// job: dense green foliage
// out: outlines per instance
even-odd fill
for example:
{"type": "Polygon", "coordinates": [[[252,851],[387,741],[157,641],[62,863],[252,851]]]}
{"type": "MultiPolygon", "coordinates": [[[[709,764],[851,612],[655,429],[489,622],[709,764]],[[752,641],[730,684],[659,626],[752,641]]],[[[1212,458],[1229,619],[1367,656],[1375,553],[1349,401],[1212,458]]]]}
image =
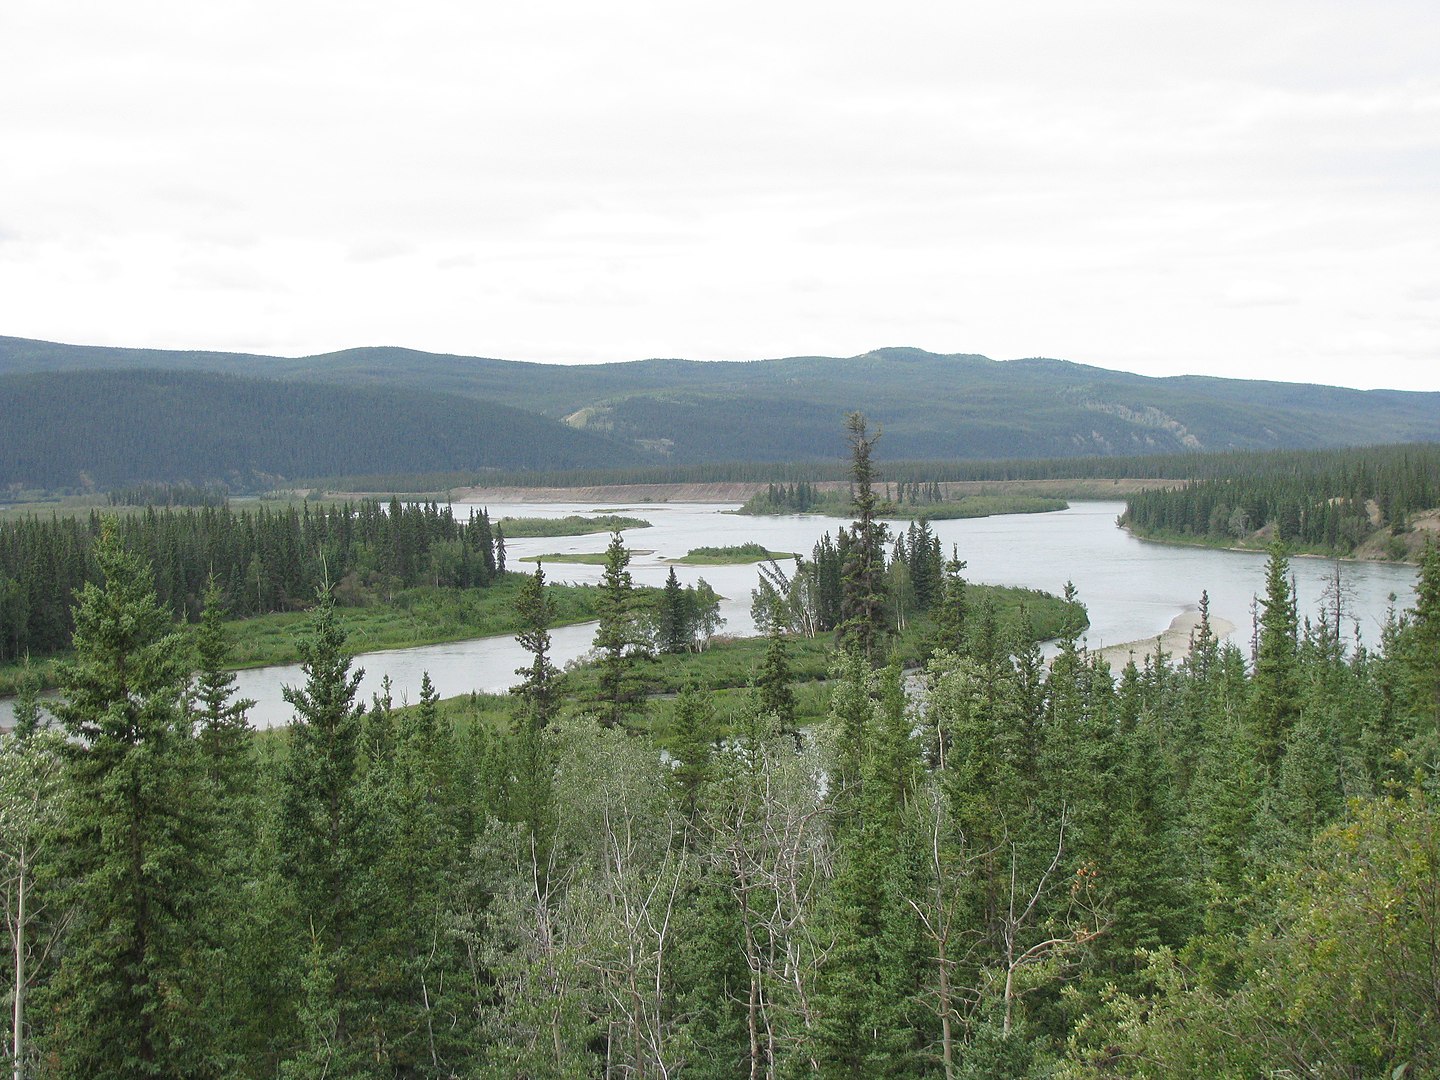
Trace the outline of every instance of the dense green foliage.
{"type": "MultiPolygon", "coordinates": [[[[500,570],[495,536],[483,509],[462,522],[446,507],[365,501],[355,504],[238,511],[227,507],[152,510],[115,517],[113,527],[120,542],[152,563],[161,602],[179,619],[198,619],[207,581],[213,576],[219,583],[229,611],[236,616],[291,610],[308,605],[323,584],[333,584],[342,602],[359,602],[369,589],[391,597],[398,590],[423,584],[463,588],[487,586],[500,570]]],[[[0,523],[0,661],[56,652],[68,646],[72,626],[68,598],[85,583],[98,580],[99,569],[92,549],[102,527],[98,513],[87,519],[34,517],[0,523]]]]}
{"type": "Polygon", "coordinates": [[[108,494],[108,502],[113,506],[159,507],[172,506],[222,506],[227,502],[228,490],[219,484],[194,484],[181,482],[177,483],[147,483],[111,490],[108,494]]]}
{"type": "MultiPolygon", "coordinates": [[[[199,632],[178,634],[151,567],[109,520],[84,550],[96,569],[76,594],[72,659],[61,665],[60,738],[42,729],[33,692],[0,742],[0,896],[16,962],[4,976],[16,1019],[10,1047],[19,1077],[945,1077],[1405,1077],[1440,1073],[1440,547],[1426,547],[1413,609],[1390,621],[1376,650],[1346,645],[1337,609],[1300,617],[1283,542],[1273,542],[1250,656],[1214,637],[1204,596],[1188,655],[1178,663],[1159,651],[1116,674],[1078,639],[1085,616],[1070,585],[1063,600],[1017,597],[969,585],[922,517],[894,533],[877,516],[876,435],[858,412],[848,416],[854,520],[786,573],[769,562],[753,601],[765,638],[705,654],[717,605],[699,586],[637,591],[618,531],[606,551],[593,660],[562,676],[547,660],[554,610],[541,571],[520,581],[514,603],[527,663],[509,716],[476,694],[445,710],[425,678],[417,706],[396,709],[388,688],[362,703],[343,614],[327,588],[308,616],[289,730],[255,736],[229,681],[220,570],[205,580],[199,632]],[[823,719],[806,679],[821,663],[829,675],[823,719]],[[1041,619],[1053,621],[1057,654],[1041,661],[1041,619]],[[908,693],[902,660],[924,663],[908,693]],[[658,708],[649,693],[679,691],[658,708]]],[[[328,514],[311,529],[355,530],[367,512],[394,554],[405,529],[460,529],[434,506],[328,514]]],[[[475,563],[499,574],[498,544],[475,563]]]]}
{"type": "Polygon", "coordinates": [[[1440,507],[1440,447],[1416,445],[1282,455],[1254,460],[1252,469],[1242,474],[1196,480],[1174,489],[1145,492],[1129,497],[1123,522],[1141,535],[1238,543],[1247,541],[1266,528],[1304,549],[1346,555],[1381,531],[1398,540],[1385,551],[1402,558],[1410,548],[1399,538],[1409,530],[1411,514],[1440,507]]]}
{"type": "MultiPolygon", "coordinates": [[[[693,687],[665,706],[668,766],[644,737],[599,726],[589,704],[562,690],[546,723],[528,723],[537,699],[521,694],[513,735],[489,702],[442,710],[427,687],[417,707],[358,701],[340,608],[315,609],[289,733],[247,736],[223,682],[192,699],[184,673],[214,667],[223,639],[193,658],[152,590],[147,568],[109,539],[96,550],[104,577],[82,591],[63,723],[80,741],[28,730],[0,741],[5,904],[16,928],[15,851],[27,849],[25,1076],[827,1076],[1000,1077],[1427,1076],[1440,1069],[1440,1020],[1433,988],[1440,910],[1440,814],[1437,807],[1440,549],[1426,556],[1416,607],[1388,629],[1383,651],[1347,650],[1320,615],[1297,621],[1281,548],[1273,552],[1254,667],[1201,626],[1184,662],[1157,655],[1115,674],[1068,635],[1047,669],[1022,622],[1002,632],[982,595],[967,595],[957,637],[927,662],[920,696],[906,698],[895,667],[872,668],[858,646],[834,660],[827,718],[800,740],[785,730],[790,700],[767,676],[793,665],[778,627],[758,642],[757,686],[723,705],[730,740],[717,744],[717,699],[693,687]]],[[[537,576],[527,618],[538,635],[548,618],[537,576]]],[[[942,603],[957,601],[955,559],[943,571],[942,603]]]]}

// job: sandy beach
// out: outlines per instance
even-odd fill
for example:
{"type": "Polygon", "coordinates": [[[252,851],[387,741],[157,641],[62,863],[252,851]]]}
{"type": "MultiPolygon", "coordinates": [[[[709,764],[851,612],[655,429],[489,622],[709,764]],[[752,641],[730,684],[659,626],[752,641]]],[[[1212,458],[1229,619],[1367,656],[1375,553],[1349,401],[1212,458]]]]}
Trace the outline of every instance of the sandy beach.
{"type": "MultiPolygon", "coordinates": [[[[1198,610],[1188,610],[1177,615],[1166,630],[1155,637],[1107,646],[1092,651],[1107,661],[1113,671],[1118,673],[1133,656],[1137,664],[1143,664],[1144,656],[1154,653],[1157,637],[1166,652],[1176,661],[1188,655],[1190,649],[1191,635],[1201,622],[1198,610]]],[[[1213,616],[1210,620],[1212,633],[1219,638],[1223,638],[1235,630],[1235,625],[1227,620],[1213,616]]]]}

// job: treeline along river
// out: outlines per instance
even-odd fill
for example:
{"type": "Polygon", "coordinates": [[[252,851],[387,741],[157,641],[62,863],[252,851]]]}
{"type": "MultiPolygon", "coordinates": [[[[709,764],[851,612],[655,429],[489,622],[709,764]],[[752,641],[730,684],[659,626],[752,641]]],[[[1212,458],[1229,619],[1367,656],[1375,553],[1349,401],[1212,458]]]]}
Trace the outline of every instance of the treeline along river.
{"type": "MultiPolygon", "coordinates": [[[[953,547],[967,563],[965,578],[976,583],[1014,585],[1057,593],[1070,580],[1089,609],[1088,645],[1093,649],[1154,639],[1207,591],[1216,623],[1233,625],[1232,639],[1248,647],[1253,597],[1263,591],[1265,555],[1143,542],[1116,526],[1123,502],[1078,502],[1063,512],[932,522],[947,558],[953,547]]],[[[673,560],[695,548],[756,542],[773,551],[809,552],[824,533],[836,534],[848,521],[806,514],[769,517],[736,516],[736,505],[662,504],[633,507],[543,503],[488,506],[490,522],[506,517],[559,517],[623,511],[651,522],[653,527],[626,532],[625,542],[636,552],[629,567],[637,585],[662,586],[673,560]]],[[[421,676],[427,671],[441,696],[502,691],[517,681],[515,671],[527,658],[511,637],[499,637],[380,652],[361,652],[356,666],[366,670],[361,692],[368,697],[389,677],[396,700],[418,701],[421,676]]],[[[1389,607],[1403,608],[1412,603],[1416,569],[1392,563],[1345,562],[1339,565],[1348,616],[1345,631],[1375,645],[1389,607]]],[[[759,579],[755,564],[723,566],[680,566],[677,573],[684,584],[704,577],[722,597],[723,634],[753,635],[749,598],[759,579]]],[[[292,718],[281,687],[304,682],[298,665],[276,665],[239,672],[238,692],[256,702],[249,716],[256,727],[278,726],[292,718]]],[[[513,569],[527,569],[526,556],[554,553],[594,553],[605,549],[605,535],[508,539],[506,564],[513,569]]],[[[1322,559],[1295,559],[1292,564],[1301,616],[1317,612],[1335,575],[1335,562],[1322,559]]],[[[583,624],[553,630],[555,661],[562,664],[587,653],[595,625],[583,624]]],[[[546,567],[547,580],[597,583],[602,566],[555,562],[546,567]]],[[[10,701],[0,701],[0,725],[9,725],[14,710],[10,701]]],[[[473,507],[455,503],[455,518],[467,521],[473,507]]],[[[364,650],[364,640],[351,640],[351,647],[364,650]]],[[[892,531],[908,523],[894,520],[892,531]]]]}
{"type": "MultiPolygon", "coordinates": [[[[1156,544],[1138,540],[1116,526],[1123,502],[1082,502],[1062,512],[933,522],[947,558],[953,546],[967,563],[965,578],[978,583],[1015,585],[1058,593],[1071,580],[1089,611],[1088,645],[1092,648],[1155,638],[1208,590],[1213,617],[1234,625],[1233,640],[1249,648],[1252,599],[1264,589],[1265,555],[1156,544]]],[[[545,503],[488,506],[491,522],[507,516],[542,517],[622,511],[650,521],[653,527],[625,533],[626,544],[637,552],[629,566],[637,585],[662,586],[670,568],[666,560],[681,557],[693,548],[757,542],[773,551],[809,552],[824,533],[834,534],[848,522],[819,516],[743,517],[728,513],[734,505],[672,504],[632,507],[545,503]]],[[[364,654],[356,661],[365,671],[362,694],[377,692],[382,678],[389,676],[396,700],[417,701],[422,673],[428,671],[441,696],[500,691],[517,682],[515,671],[527,658],[511,638],[504,637],[364,654]]],[[[1413,602],[1414,567],[1393,564],[1346,562],[1340,568],[1348,616],[1346,631],[1374,645],[1392,600],[1398,610],[1413,602]]],[[[755,565],[678,567],[682,583],[704,577],[722,597],[723,634],[751,635],[750,596],[759,575],[755,565]]],[[[298,666],[283,665],[240,672],[239,693],[257,701],[250,717],[257,727],[288,723],[290,710],[281,697],[281,687],[303,682],[298,666]]],[[[507,565],[522,570],[529,554],[602,552],[605,535],[507,540],[507,565]]],[[[1296,559],[1292,563],[1301,617],[1318,610],[1336,568],[1332,560],[1296,559]]],[[[593,623],[554,630],[554,658],[561,664],[588,651],[593,623]]],[[[555,562],[545,568],[549,581],[599,582],[601,566],[555,562]]],[[[455,517],[465,519],[471,508],[456,504],[455,517]]]]}

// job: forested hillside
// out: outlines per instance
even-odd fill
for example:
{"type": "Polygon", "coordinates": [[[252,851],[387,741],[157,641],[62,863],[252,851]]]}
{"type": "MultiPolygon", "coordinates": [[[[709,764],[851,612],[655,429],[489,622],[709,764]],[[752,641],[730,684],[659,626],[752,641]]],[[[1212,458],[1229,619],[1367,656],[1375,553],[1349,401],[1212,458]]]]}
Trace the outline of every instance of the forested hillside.
{"type": "Polygon", "coordinates": [[[550,468],[628,464],[642,459],[635,449],[508,406],[402,388],[355,389],[187,371],[103,370],[0,376],[0,485],[51,490],[100,490],[158,481],[222,482],[238,490],[264,489],[286,479],[355,473],[420,472],[491,467],[550,468]]]}
{"type": "MultiPolygon", "coordinates": [[[[650,462],[673,464],[744,460],[775,462],[831,459],[835,452],[835,431],[842,415],[860,401],[886,432],[886,455],[896,459],[1026,458],[1330,446],[1440,440],[1440,395],[1189,377],[1149,378],[1045,358],[999,362],[971,354],[939,355],[916,349],[883,349],[849,358],[800,357],[741,363],[648,360],[622,364],[548,365],[428,353],[396,348],[366,348],[295,359],[234,354],[86,348],[0,337],[0,373],[154,369],[222,372],[389,392],[401,404],[415,391],[506,405],[620,443],[650,462]]],[[[336,469],[330,475],[421,471],[394,464],[336,469]]],[[[561,441],[550,456],[569,457],[576,444],[561,441]]],[[[554,428],[532,428],[542,441],[558,439],[554,428]]]]}

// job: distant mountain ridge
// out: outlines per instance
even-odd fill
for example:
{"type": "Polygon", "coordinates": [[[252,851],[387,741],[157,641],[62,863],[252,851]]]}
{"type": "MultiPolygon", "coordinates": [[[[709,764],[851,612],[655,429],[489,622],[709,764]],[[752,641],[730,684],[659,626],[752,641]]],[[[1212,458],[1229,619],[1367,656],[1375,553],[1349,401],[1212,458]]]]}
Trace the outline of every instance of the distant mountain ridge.
{"type": "Polygon", "coordinates": [[[140,482],[221,482],[236,490],[253,490],[304,477],[449,472],[480,468],[559,469],[634,465],[645,459],[630,447],[509,406],[453,396],[383,387],[353,388],[193,371],[99,369],[0,376],[0,485],[43,490],[110,489],[140,482]]]}
{"type": "MultiPolygon", "coordinates": [[[[293,386],[289,393],[311,402],[322,385],[333,394],[384,393],[391,425],[412,424],[414,431],[396,432],[385,453],[373,437],[362,450],[339,431],[323,454],[290,454],[284,465],[308,477],[344,473],[515,467],[519,458],[576,461],[577,466],[833,459],[842,455],[841,417],[857,407],[885,431],[879,450],[889,459],[977,459],[1317,447],[1440,440],[1440,393],[1375,390],[1191,376],[1152,378],[1048,358],[997,361],[975,354],[936,354],[913,348],[885,348],[846,358],[812,356],[745,362],[699,362],[671,358],[569,367],[373,346],[295,359],[243,353],[121,349],[0,337],[0,424],[8,433],[30,405],[63,395],[49,411],[61,441],[86,441],[86,413],[104,403],[86,388],[122,372],[165,372],[174,379],[170,409],[198,410],[191,436],[205,443],[200,404],[180,404],[182,384],[198,403],[218,385],[189,380],[202,375],[293,386]],[[484,407],[497,439],[461,446],[440,429],[477,407],[484,407]],[[505,441],[529,443],[525,453],[501,451],[505,441]]],[[[260,411],[263,393],[233,423],[277,429],[260,411]]],[[[231,447],[241,472],[259,448],[231,447]]],[[[0,483],[28,482],[11,467],[2,467],[0,483]]],[[[161,424],[165,403],[152,393],[147,399],[161,424]]],[[[176,467],[174,458],[142,466],[162,471],[176,467]]],[[[375,410],[361,401],[354,406],[368,417],[375,410]]],[[[160,474],[128,479],[177,479],[160,474]]]]}

